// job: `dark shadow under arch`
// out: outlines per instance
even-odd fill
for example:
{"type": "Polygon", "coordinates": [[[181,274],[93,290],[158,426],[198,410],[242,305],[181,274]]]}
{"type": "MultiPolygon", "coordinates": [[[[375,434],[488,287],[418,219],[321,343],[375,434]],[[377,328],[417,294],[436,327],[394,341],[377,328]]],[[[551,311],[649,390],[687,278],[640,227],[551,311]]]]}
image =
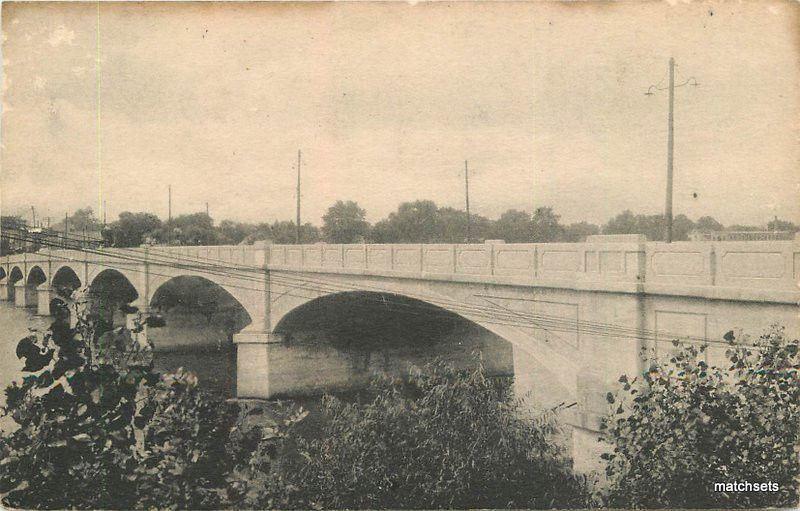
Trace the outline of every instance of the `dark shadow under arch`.
{"type": "Polygon", "coordinates": [[[172,278],[161,285],[154,293],[149,305],[151,309],[165,313],[179,309],[185,311],[192,311],[204,317],[207,323],[221,322],[224,329],[232,334],[237,333],[251,323],[252,319],[242,304],[220,285],[206,278],[197,276],[178,276],[172,278]]]}
{"type": "Polygon", "coordinates": [[[225,397],[235,396],[236,368],[236,352],[232,337],[251,323],[252,319],[242,304],[230,293],[215,282],[199,276],[176,276],[165,282],[155,290],[149,305],[152,313],[159,314],[164,320],[164,326],[148,328],[148,337],[155,347],[155,365],[158,370],[170,371],[183,367],[195,372],[204,388],[225,397]]]}
{"type": "Polygon", "coordinates": [[[9,275],[9,283],[13,284],[24,278],[24,275],[20,267],[16,266],[11,269],[11,271],[9,275]]]}
{"type": "Polygon", "coordinates": [[[74,270],[68,266],[63,266],[58,269],[51,279],[51,284],[57,295],[62,297],[69,298],[75,290],[80,288],[82,284],[80,279],[74,270]]]}
{"type": "Polygon", "coordinates": [[[45,273],[40,266],[34,266],[29,270],[26,282],[26,286],[30,287],[35,288],[40,285],[47,281],[47,277],[45,273]]]}
{"type": "Polygon", "coordinates": [[[283,317],[274,328],[275,332],[283,334],[289,345],[305,346],[312,350],[334,349],[343,356],[352,360],[355,367],[391,373],[401,373],[411,365],[420,366],[438,359],[460,368],[472,367],[482,358],[488,373],[495,376],[513,376],[513,351],[511,343],[480,325],[458,314],[433,304],[399,294],[363,291],[354,291],[327,295],[312,300],[296,308],[283,317]]]}
{"type": "Polygon", "coordinates": [[[97,318],[96,332],[101,333],[126,324],[126,306],[138,298],[138,294],[132,283],[119,271],[112,269],[105,269],[94,278],[88,288],[87,295],[90,313],[97,318]]]}

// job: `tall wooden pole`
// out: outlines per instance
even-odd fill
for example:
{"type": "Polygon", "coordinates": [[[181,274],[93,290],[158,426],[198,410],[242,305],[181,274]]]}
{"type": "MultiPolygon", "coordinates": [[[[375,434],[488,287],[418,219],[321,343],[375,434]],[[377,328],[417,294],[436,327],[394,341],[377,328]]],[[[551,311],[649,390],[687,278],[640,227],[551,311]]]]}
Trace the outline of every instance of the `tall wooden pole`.
{"type": "Polygon", "coordinates": [[[674,139],[674,69],[675,63],[674,58],[670,58],[669,65],[669,102],[668,125],[668,143],[667,166],[666,205],[665,206],[665,225],[666,223],[665,240],[667,243],[671,243],[673,235],[673,161],[674,139]]]}
{"type": "Polygon", "coordinates": [[[466,242],[470,244],[471,238],[471,218],[470,213],[469,190],[469,177],[468,162],[469,161],[465,160],[465,202],[467,219],[466,228],[466,242]]]}
{"type": "Polygon", "coordinates": [[[167,233],[167,237],[168,245],[171,244],[172,238],[172,227],[171,223],[172,217],[172,212],[171,189],[171,185],[168,185],[168,218],[167,233]]]}
{"type": "Polygon", "coordinates": [[[301,150],[298,148],[297,173],[296,196],[296,242],[298,244],[300,243],[301,213],[301,200],[300,196],[301,188],[301,150]]]}

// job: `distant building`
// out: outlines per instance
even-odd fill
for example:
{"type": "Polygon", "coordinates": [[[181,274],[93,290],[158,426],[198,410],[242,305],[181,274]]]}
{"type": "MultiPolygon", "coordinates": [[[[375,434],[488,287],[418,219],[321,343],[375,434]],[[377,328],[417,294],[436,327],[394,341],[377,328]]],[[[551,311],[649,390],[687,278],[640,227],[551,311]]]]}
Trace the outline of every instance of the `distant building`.
{"type": "Polygon", "coordinates": [[[761,241],[784,240],[790,240],[794,239],[794,233],[790,231],[704,231],[694,230],[689,235],[690,241],[761,241]]]}

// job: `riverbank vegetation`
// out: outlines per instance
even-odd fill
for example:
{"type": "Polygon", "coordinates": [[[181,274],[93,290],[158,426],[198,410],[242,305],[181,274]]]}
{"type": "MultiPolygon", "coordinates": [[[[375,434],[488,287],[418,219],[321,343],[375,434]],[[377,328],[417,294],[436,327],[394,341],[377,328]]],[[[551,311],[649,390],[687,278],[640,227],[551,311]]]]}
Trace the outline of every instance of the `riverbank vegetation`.
{"type": "Polygon", "coordinates": [[[441,364],[417,371],[401,382],[377,378],[367,393],[348,401],[326,396],[316,427],[309,426],[308,413],[293,404],[229,403],[205,394],[191,373],[158,374],[152,370],[152,346],[142,345],[130,331],[97,332],[91,319],[82,314],[75,329],[59,318],[47,332],[22,339],[16,352],[25,365],[25,379],[6,388],[6,412],[18,427],[0,440],[0,488],[7,506],[43,509],[108,509],[333,508],[346,507],[375,508],[474,507],[584,507],[588,498],[583,480],[571,473],[569,460],[552,437],[560,430],[553,416],[525,417],[506,384],[488,378],[483,368],[461,373],[441,364]]]}
{"type": "Polygon", "coordinates": [[[706,347],[693,345],[679,346],[668,360],[653,364],[641,377],[620,377],[620,393],[607,395],[612,412],[602,427],[609,450],[603,455],[607,480],[601,499],[608,506],[618,508],[728,508],[795,507],[800,499],[800,356],[797,340],[786,341],[782,330],[774,327],[758,339],[743,339],[737,342],[731,335],[724,362],[717,366],[706,363],[706,347]],[[767,491],[731,490],[729,483],[771,484],[767,491]]]}
{"type": "Polygon", "coordinates": [[[59,317],[48,331],[22,340],[16,350],[27,376],[7,387],[5,413],[17,427],[0,438],[0,493],[6,506],[34,509],[179,509],[580,508],[598,506],[645,508],[791,506],[798,502],[800,398],[798,343],[786,341],[778,329],[756,340],[730,341],[725,366],[709,367],[702,346],[678,347],[670,360],[652,364],[643,377],[620,377],[620,392],[608,395],[610,411],[600,439],[608,446],[597,467],[606,472],[598,479],[574,474],[564,444],[569,432],[552,412],[531,412],[514,396],[508,382],[489,378],[481,365],[471,371],[457,371],[441,363],[411,371],[406,379],[375,378],[369,388],[356,396],[323,398],[321,409],[312,414],[291,402],[226,401],[204,392],[194,375],[183,370],[161,375],[153,370],[152,348],[129,330],[98,331],[92,318],[82,312],[75,328],[59,317]],[[776,483],[777,492],[719,492],[715,482],[776,483]]]}

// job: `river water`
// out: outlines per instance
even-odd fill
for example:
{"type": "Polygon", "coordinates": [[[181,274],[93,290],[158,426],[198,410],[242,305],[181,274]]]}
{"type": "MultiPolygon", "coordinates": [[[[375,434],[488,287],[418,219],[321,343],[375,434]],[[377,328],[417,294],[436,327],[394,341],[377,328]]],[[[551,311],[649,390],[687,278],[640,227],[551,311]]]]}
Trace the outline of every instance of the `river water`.
{"type": "MultiPolygon", "coordinates": [[[[16,347],[19,340],[30,334],[29,328],[42,328],[46,329],[49,325],[49,318],[40,317],[33,314],[32,309],[23,309],[15,307],[10,301],[0,301],[0,405],[5,405],[5,393],[1,391],[13,381],[20,381],[23,375],[21,370],[24,363],[16,357],[16,347]]],[[[3,416],[0,420],[0,429],[8,429],[10,421],[3,416]]]]}

